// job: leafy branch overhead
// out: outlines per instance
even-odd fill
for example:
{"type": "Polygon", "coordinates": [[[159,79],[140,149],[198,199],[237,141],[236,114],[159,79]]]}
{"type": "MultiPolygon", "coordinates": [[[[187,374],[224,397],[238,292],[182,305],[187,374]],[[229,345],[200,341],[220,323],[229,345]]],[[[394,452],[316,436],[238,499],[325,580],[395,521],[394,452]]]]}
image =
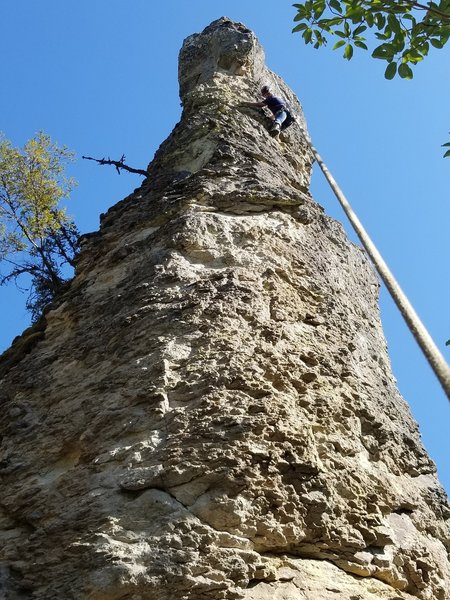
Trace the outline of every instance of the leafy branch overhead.
{"type": "Polygon", "coordinates": [[[370,31],[373,44],[372,57],[386,61],[385,78],[392,79],[397,75],[408,80],[413,78],[412,67],[425,58],[432,47],[442,49],[450,37],[450,0],[440,0],[440,2],[417,2],[410,0],[309,0],[292,5],[298,10],[294,20],[299,23],[293,28],[293,32],[300,32],[306,44],[311,44],[316,48],[327,45],[329,35],[339,37],[332,49],[343,48],[343,57],[350,61],[356,48],[368,50],[367,32],[370,31]]]}

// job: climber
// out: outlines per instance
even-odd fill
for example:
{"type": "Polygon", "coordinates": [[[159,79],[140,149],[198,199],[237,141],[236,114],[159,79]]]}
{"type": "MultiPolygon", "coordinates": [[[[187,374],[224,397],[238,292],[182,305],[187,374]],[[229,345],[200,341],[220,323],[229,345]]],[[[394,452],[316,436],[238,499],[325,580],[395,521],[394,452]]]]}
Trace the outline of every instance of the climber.
{"type": "Polygon", "coordinates": [[[264,85],[261,90],[261,93],[264,98],[264,100],[260,102],[244,102],[244,105],[259,108],[265,107],[269,108],[273,115],[273,124],[269,134],[274,137],[278,136],[281,130],[284,129],[291,124],[294,120],[286,107],[286,102],[281,98],[273,95],[267,85],[264,85]]]}

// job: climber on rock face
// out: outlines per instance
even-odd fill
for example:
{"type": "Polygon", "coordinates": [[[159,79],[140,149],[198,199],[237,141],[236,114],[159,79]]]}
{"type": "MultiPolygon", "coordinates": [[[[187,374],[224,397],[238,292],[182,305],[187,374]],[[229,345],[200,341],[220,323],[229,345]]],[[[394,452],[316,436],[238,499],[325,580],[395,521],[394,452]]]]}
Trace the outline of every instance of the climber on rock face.
{"type": "Polygon", "coordinates": [[[261,108],[266,106],[273,113],[273,125],[270,131],[270,135],[274,137],[278,136],[282,128],[283,123],[287,120],[288,114],[285,101],[281,98],[273,95],[268,86],[264,85],[261,90],[261,93],[264,98],[264,100],[260,102],[245,102],[244,105],[248,106],[261,108]]]}

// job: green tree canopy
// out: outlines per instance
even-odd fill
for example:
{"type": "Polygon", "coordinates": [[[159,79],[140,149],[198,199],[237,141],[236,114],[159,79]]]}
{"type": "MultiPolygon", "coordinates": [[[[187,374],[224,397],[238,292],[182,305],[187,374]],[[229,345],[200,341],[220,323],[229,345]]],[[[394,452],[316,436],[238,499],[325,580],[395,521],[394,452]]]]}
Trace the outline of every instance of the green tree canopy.
{"type": "MultiPolygon", "coordinates": [[[[309,0],[292,5],[298,10],[293,20],[299,23],[293,28],[293,32],[301,32],[304,42],[318,48],[327,45],[329,35],[339,38],[333,45],[333,49],[343,48],[343,57],[348,60],[352,58],[355,48],[368,50],[366,34],[368,29],[373,43],[372,57],[388,62],[384,75],[388,79],[392,79],[397,75],[405,79],[413,79],[413,71],[411,67],[423,60],[431,48],[442,49],[450,37],[450,0],[416,2],[415,0],[309,0]]],[[[446,148],[444,157],[450,157],[450,141],[442,145],[446,148]]]]}
{"type": "Polygon", "coordinates": [[[74,223],[60,204],[63,199],[67,198],[76,183],[65,176],[65,163],[73,159],[72,153],[65,147],[60,147],[51,140],[49,136],[41,132],[27,142],[23,148],[16,148],[2,135],[0,139],[0,263],[3,271],[0,275],[0,286],[12,281],[18,282],[18,278],[25,275],[26,286],[30,292],[27,302],[27,309],[31,311],[33,322],[39,317],[45,305],[49,303],[63,286],[65,279],[63,273],[64,265],[73,266],[77,250],[78,231],[74,223]]]}
{"type": "Polygon", "coordinates": [[[301,32],[305,44],[311,44],[318,48],[326,44],[330,35],[338,38],[332,49],[343,48],[343,56],[350,61],[355,49],[369,50],[367,43],[373,44],[372,57],[386,61],[385,78],[392,79],[398,74],[401,78],[410,79],[414,76],[412,67],[425,58],[432,47],[440,49],[446,44],[450,36],[450,0],[440,0],[440,2],[417,2],[413,0],[306,0],[308,1],[292,5],[298,10],[294,20],[300,22],[293,28],[293,32],[301,32]],[[371,33],[369,40],[366,33],[371,33]]]}

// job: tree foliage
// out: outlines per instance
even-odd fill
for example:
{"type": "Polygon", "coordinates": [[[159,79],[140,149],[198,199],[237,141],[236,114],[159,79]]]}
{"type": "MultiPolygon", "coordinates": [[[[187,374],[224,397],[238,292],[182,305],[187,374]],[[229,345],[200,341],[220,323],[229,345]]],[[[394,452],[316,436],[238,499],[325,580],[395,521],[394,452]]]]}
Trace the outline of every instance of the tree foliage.
{"type": "Polygon", "coordinates": [[[446,148],[446,150],[444,154],[444,157],[450,157],[450,142],[446,142],[448,143],[444,143],[442,146],[446,148]]]}
{"type": "Polygon", "coordinates": [[[65,164],[74,157],[66,147],[60,147],[42,132],[27,142],[23,148],[15,148],[4,136],[0,136],[0,262],[3,270],[0,276],[0,286],[23,278],[30,293],[27,302],[27,309],[31,312],[33,321],[39,317],[43,309],[62,288],[66,280],[64,273],[65,265],[74,266],[77,249],[78,230],[72,220],[60,206],[60,202],[69,195],[76,182],[65,176],[65,164]]]}
{"type": "Polygon", "coordinates": [[[332,49],[342,48],[344,59],[351,60],[355,49],[369,50],[367,34],[370,31],[374,47],[371,56],[388,62],[384,76],[390,80],[397,75],[406,79],[413,79],[412,67],[425,58],[431,48],[443,48],[450,36],[450,0],[441,0],[437,2],[417,2],[413,0],[308,0],[294,5],[297,11],[294,21],[300,22],[293,28],[293,32],[301,32],[305,44],[312,44],[316,48],[326,45],[329,36],[339,37],[332,49]]]}

